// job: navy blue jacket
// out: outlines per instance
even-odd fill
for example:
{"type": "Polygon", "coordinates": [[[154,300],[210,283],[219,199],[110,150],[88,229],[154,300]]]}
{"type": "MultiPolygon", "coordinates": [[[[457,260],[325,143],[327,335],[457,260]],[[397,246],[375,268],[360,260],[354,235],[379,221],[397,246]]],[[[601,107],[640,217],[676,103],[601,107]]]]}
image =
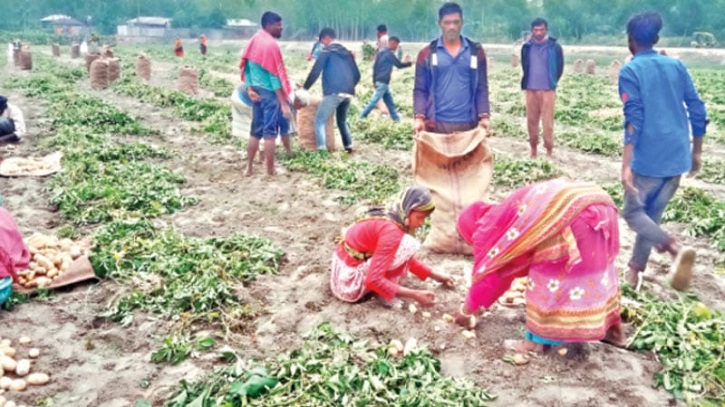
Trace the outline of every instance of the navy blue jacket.
{"type": "Polygon", "coordinates": [[[381,82],[386,84],[390,83],[393,67],[404,68],[412,66],[412,62],[401,62],[392,50],[388,48],[385,48],[376,55],[376,57],[373,69],[373,79],[374,83],[381,82]]]}
{"type": "Polygon", "coordinates": [[[303,86],[306,89],[310,89],[320,75],[322,73],[322,82],[323,96],[342,93],[353,95],[355,94],[355,87],[360,80],[360,73],[353,56],[351,52],[339,43],[332,43],[321,51],[319,57],[315,62],[303,86]]]}
{"type": "MultiPolygon", "coordinates": [[[[555,90],[557,86],[558,81],[562,76],[564,68],[564,60],[562,47],[552,36],[547,39],[549,43],[548,54],[548,66],[550,89],[555,90]]],[[[529,66],[529,54],[532,44],[533,39],[523,44],[521,52],[521,57],[523,73],[521,87],[525,90],[528,82],[529,66]]]]}

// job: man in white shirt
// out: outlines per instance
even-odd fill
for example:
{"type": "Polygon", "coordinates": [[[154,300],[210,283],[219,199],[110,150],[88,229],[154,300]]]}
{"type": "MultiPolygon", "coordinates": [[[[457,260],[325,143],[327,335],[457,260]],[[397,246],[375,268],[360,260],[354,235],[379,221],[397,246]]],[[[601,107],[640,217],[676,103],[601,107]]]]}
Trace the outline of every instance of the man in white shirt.
{"type": "Polygon", "coordinates": [[[20,109],[14,105],[9,103],[7,98],[0,95],[0,144],[16,143],[21,141],[26,132],[26,128],[23,115],[20,109]]]}

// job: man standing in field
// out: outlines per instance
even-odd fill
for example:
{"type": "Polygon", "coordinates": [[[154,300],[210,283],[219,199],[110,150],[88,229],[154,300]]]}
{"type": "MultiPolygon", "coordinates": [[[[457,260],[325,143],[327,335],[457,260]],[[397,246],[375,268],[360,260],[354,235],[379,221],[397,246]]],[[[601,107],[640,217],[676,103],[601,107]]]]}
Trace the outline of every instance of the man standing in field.
{"type": "Polygon", "coordinates": [[[276,174],[274,166],[276,138],[280,130],[280,119],[289,120],[291,115],[288,98],[291,93],[291,88],[282,56],[281,50],[276,40],[280,38],[283,29],[281,16],[273,12],[269,11],[264,13],[261,20],[262,28],[250,40],[243,53],[240,66],[242,83],[246,84],[259,98],[252,106],[253,115],[247,154],[247,166],[246,175],[251,176],[253,172],[253,160],[259,148],[260,140],[264,138],[264,152],[267,174],[272,175],[276,174]]]}
{"type": "Polygon", "coordinates": [[[660,15],[655,12],[646,12],[632,16],[627,24],[628,45],[633,57],[632,61],[621,68],[619,75],[619,93],[624,105],[624,149],[622,165],[622,182],[625,190],[623,215],[628,224],[637,234],[626,278],[630,284],[640,286],[641,276],[645,269],[653,246],[660,252],[667,252],[676,258],[671,270],[672,286],[679,290],[686,289],[691,281],[695,257],[695,249],[680,246],[674,238],[666,233],[659,225],[663,211],[679,186],[681,175],[688,172],[693,175],[700,170],[703,138],[708,122],[706,109],[695,88],[686,67],[679,60],[661,55],[652,48],[658,41],[663,22],[660,15]],[[692,131],[692,146],[690,139],[690,127],[692,131]]]}
{"type": "Polygon", "coordinates": [[[402,63],[395,54],[400,42],[398,37],[392,36],[389,40],[389,48],[382,49],[376,56],[373,71],[373,81],[375,88],[375,92],[371,100],[360,114],[359,118],[366,118],[382,98],[387,108],[391,118],[394,122],[399,122],[400,120],[392,95],[389,88],[393,67],[402,68],[406,68],[412,66],[412,61],[407,60],[402,63]]]}
{"type": "Polygon", "coordinates": [[[387,27],[385,24],[381,24],[376,27],[377,34],[376,53],[378,53],[385,49],[389,47],[389,39],[387,27]]]}
{"type": "Polygon", "coordinates": [[[477,125],[490,132],[490,116],[486,56],[481,45],[461,35],[463,23],[463,11],[457,3],[446,3],[439,9],[439,25],[442,31],[442,36],[432,42],[418,53],[416,65],[414,91],[414,110],[415,118],[414,129],[416,133],[426,130],[446,134],[474,129],[477,125]]]}
{"type": "Polygon", "coordinates": [[[347,116],[351,101],[355,93],[355,88],[360,79],[360,73],[352,53],[341,44],[335,41],[335,31],[331,28],[323,28],[319,35],[319,40],[324,46],[313,66],[303,86],[307,91],[311,88],[320,75],[322,75],[323,98],[317,110],[314,121],[316,142],[318,151],[326,151],[326,124],[331,115],[335,112],[337,126],[342,138],[344,149],[349,153],[353,152],[351,135],[347,120],[347,116]]]}
{"type": "Polygon", "coordinates": [[[531,158],[536,158],[540,131],[539,126],[541,121],[543,129],[544,144],[548,156],[552,156],[554,143],[554,115],[557,83],[563,73],[564,61],[562,48],[555,38],[548,36],[548,22],[542,18],[536,18],[531,23],[531,37],[521,48],[521,58],[523,74],[521,85],[526,92],[526,104],[527,126],[531,151],[531,158]]]}

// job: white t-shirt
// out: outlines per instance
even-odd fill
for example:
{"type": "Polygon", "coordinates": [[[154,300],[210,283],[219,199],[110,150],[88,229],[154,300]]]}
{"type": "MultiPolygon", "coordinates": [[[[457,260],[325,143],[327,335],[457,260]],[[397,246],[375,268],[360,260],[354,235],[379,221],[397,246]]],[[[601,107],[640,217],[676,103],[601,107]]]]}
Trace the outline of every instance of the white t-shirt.
{"type": "Polygon", "coordinates": [[[4,117],[13,120],[15,128],[15,134],[21,139],[26,133],[26,127],[23,114],[21,110],[16,106],[12,104],[8,103],[5,111],[3,112],[2,117],[4,117]]]}
{"type": "Polygon", "coordinates": [[[388,34],[386,34],[378,38],[377,45],[377,50],[378,52],[388,47],[389,38],[388,34]]]}

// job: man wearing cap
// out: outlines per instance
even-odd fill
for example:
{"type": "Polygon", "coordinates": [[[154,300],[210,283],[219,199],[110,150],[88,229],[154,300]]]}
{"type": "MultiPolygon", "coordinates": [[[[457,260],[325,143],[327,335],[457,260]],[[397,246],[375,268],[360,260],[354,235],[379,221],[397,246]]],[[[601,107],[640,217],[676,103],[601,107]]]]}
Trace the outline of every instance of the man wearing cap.
{"type": "Polygon", "coordinates": [[[7,97],[0,95],[0,144],[17,143],[21,141],[26,132],[26,128],[23,115],[20,109],[16,106],[8,102],[7,97]]]}

